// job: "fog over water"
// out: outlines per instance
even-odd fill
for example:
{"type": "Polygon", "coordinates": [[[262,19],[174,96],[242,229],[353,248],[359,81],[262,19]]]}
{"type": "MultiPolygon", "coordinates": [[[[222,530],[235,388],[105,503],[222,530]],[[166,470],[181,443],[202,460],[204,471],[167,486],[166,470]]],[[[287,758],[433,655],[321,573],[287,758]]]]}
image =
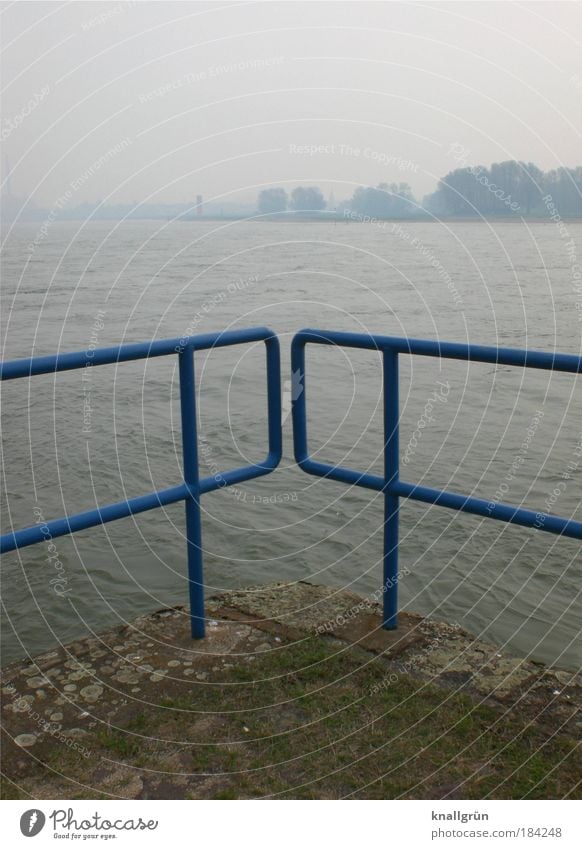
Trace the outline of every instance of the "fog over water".
{"type": "Polygon", "coordinates": [[[578,3],[499,4],[495,3],[102,3],[48,4],[31,2],[3,6],[2,117],[12,193],[49,209],[69,190],[68,205],[89,202],[193,202],[200,193],[207,201],[250,202],[264,185],[315,183],[339,200],[350,195],[356,185],[406,180],[419,198],[436,187],[437,179],[455,167],[454,143],[465,146],[474,165],[513,159],[537,163],[543,170],[580,164],[582,109],[581,11],[578,3]],[[81,177],[105,155],[107,161],[88,180],[81,177]]]}

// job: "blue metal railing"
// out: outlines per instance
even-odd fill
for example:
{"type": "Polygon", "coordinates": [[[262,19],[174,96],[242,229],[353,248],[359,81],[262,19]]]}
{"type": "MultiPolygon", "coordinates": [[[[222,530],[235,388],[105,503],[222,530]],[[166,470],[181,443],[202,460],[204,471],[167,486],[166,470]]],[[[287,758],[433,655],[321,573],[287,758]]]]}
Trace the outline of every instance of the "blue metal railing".
{"type": "Polygon", "coordinates": [[[202,638],[205,632],[204,613],[203,558],[201,536],[200,495],[270,473],[278,466],[282,453],[280,351],[278,338],[269,328],[259,328],[125,345],[100,349],[17,360],[0,363],[0,380],[8,380],[92,366],[111,364],[168,355],[178,354],[184,479],[179,485],[87,511],[8,533],[0,537],[0,552],[4,553],[43,541],[47,536],[58,537],[176,502],[185,500],[191,630],[193,638],[202,638]],[[266,345],[268,433],[268,454],[263,462],[220,473],[208,478],[199,479],[194,360],[194,351],[261,341],[266,345]]]}
{"type": "Polygon", "coordinates": [[[582,373],[582,357],[571,355],[374,335],[306,329],[294,335],[291,348],[292,375],[299,375],[303,386],[295,388],[293,404],[293,426],[295,459],[300,467],[309,474],[363,487],[384,493],[383,608],[383,627],[389,630],[397,628],[398,588],[398,519],[400,498],[407,498],[582,540],[582,522],[567,519],[501,503],[494,503],[480,498],[432,488],[400,480],[399,472],[399,382],[398,361],[399,353],[577,373],[582,373]],[[307,441],[305,360],[305,346],[309,343],[359,348],[382,352],[383,361],[384,443],[384,477],[315,461],[310,458],[307,441]]]}
{"type": "MultiPolygon", "coordinates": [[[[504,504],[406,482],[399,477],[399,353],[560,371],[578,374],[582,372],[582,357],[569,355],[363,334],[306,329],[296,334],[291,345],[291,375],[300,375],[303,391],[293,393],[293,433],[295,457],[299,466],[310,474],[368,488],[384,494],[383,628],[397,628],[398,544],[399,498],[407,498],[582,540],[582,522],[504,504]],[[309,455],[307,440],[305,368],[305,346],[309,343],[352,347],[382,352],[383,362],[384,437],[384,475],[380,476],[314,461],[309,455]]],[[[47,356],[0,363],[0,380],[8,380],[68,370],[176,354],[179,358],[180,395],[184,480],[179,485],[12,532],[0,537],[0,549],[2,553],[44,541],[48,535],[58,537],[179,501],[185,501],[191,630],[194,638],[204,637],[204,595],[200,503],[202,494],[268,474],[278,467],[282,453],[280,356],[279,341],[269,328],[256,328],[47,356]],[[268,433],[269,452],[263,463],[250,465],[199,479],[194,360],[194,351],[254,342],[263,341],[266,346],[268,433]]]]}

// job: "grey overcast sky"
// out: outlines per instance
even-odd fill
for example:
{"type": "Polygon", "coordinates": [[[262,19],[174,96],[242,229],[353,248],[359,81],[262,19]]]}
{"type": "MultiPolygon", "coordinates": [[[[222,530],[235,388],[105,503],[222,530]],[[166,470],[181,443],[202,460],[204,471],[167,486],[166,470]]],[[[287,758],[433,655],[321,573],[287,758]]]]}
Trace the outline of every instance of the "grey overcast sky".
{"type": "Polygon", "coordinates": [[[11,170],[11,194],[30,197],[39,205],[51,208],[62,196],[68,205],[105,199],[109,202],[184,202],[201,195],[233,201],[251,201],[264,185],[319,184],[338,199],[351,195],[355,184],[408,181],[419,198],[434,188],[438,178],[458,165],[458,151],[465,148],[469,163],[486,164],[512,158],[535,162],[544,169],[582,164],[582,7],[580,3],[481,3],[251,2],[227,3],[167,2],[19,2],[2,4],[2,94],[3,182],[11,170]]]}

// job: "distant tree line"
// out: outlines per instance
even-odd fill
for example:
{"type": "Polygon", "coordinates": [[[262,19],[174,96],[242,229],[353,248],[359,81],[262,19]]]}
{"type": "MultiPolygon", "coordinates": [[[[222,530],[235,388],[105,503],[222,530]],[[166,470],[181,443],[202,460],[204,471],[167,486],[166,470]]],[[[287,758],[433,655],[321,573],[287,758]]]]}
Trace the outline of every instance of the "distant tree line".
{"type": "MultiPolygon", "coordinates": [[[[371,218],[380,219],[418,217],[429,213],[439,216],[543,216],[547,214],[548,194],[562,216],[582,216],[582,167],[555,169],[545,173],[533,163],[511,160],[486,166],[477,165],[454,169],[440,180],[436,191],[425,198],[422,204],[416,200],[408,183],[380,183],[377,187],[365,186],[357,187],[351,198],[338,205],[328,213],[350,214],[352,218],[371,218]]],[[[298,186],[289,195],[284,188],[272,188],[261,191],[258,197],[258,209],[261,214],[279,214],[289,211],[299,214],[320,213],[328,207],[320,188],[298,186]]]]}
{"type": "Polygon", "coordinates": [[[545,173],[534,164],[511,160],[493,164],[488,168],[484,166],[474,166],[455,169],[440,180],[436,192],[424,199],[425,209],[438,215],[468,216],[481,215],[543,215],[547,210],[545,198],[550,195],[560,214],[568,216],[582,216],[582,167],[557,169],[545,173]]]}
{"type": "Polygon", "coordinates": [[[409,217],[417,213],[419,206],[413,195],[411,188],[407,183],[390,184],[380,183],[376,188],[370,187],[358,187],[350,200],[341,206],[359,216],[369,216],[377,219],[399,217],[409,217]]]}
{"type": "MultiPolygon", "coordinates": [[[[341,212],[348,210],[358,215],[379,218],[397,217],[401,215],[410,216],[418,206],[409,185],[405,183],[393,184],[380,183],[377,187],[358,187],[350,200],[340,205],[331,212],[341,212]]],[[[294,189],[289,196],[283,188],[273,188],[262,190],[258,197],[258,211],[262,214],[278,214],[290,211],[297,213],[306,213],[321,212],[328,207],[320,188],[299,186],[294,189]]]]}
{"type": "Polygon", "coordinates": [[[327,205],[324,197],[320,189],[316,187],[307,187],[299,186],[294,189],[289,196],[285,190],[281,188],[264,189],[260,192],[258,198],[258,211],[262,214],[273,214],[282,213],[290,210],[298,213],[305,212],[318,212],[325,209],[327,205]]]}

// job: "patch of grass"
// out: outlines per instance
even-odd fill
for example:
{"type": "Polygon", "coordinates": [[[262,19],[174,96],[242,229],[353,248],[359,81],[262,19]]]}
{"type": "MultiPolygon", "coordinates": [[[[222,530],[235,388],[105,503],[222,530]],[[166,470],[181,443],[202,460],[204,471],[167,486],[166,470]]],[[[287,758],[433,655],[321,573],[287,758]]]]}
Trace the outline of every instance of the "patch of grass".
{"type": "MultiPolygon", "coordinates": [[[[423,685],[406,675],[375,693],[372,685],[384,679],[386,668],[381,660],[373,660],[362,669],[361,656],[349,650],[331,657],[328,642],[315,638],[266,656],[260,666],[232,668],[224,679],[243,682],[256,677],[271,679],[253,687],[218,687],[195,693],[188,707],[197,710],[239,711],[235,722],[231,716],[224,721],[218,736],[222,739],[241,739],[239,722],[244,722],[253,741],[244,747],[242,760],[249,771],[238,779],[239,795],[293,798],[336,798],[348,795],[365,798],[477,798],[488,795],[494,798],[556,798],[575,788],[581,757],[572,739],[552,738],[553,730],[525,726],[516,712],[503,717],[500,709],[485,705],[476,707],[470,697],[423,685]]],[[[215,757],[213,749],[208,748],[208,759],[215,757]]],[[[180,706],[188,708],[187,698],[180,706]]]]}
{"type": "Polygon", "coordinates": [[[0,779],[0,799],[4,800],[27,799],[31,798],[31,795],[20,789],[15,783],[3,775],[0,779]]]}
{"type": "Polygon", "coordinates": [[[239,798],[238,794],[234,788],[226,788],[217,792],[214,798],[217,800],[234,800],[239,798]]]}
{"type": "Polygon", "coordinates": [[[147,725],[147,718],[145,713],[141,712],[132,717],[127,724],[127,730],[134,732],[141,732],[146,729],[147,725]]]}
{"type": "Polygon", "coordinates": [[[112,730],[108,731],[102,731],[96,738],[99,745],[105,749],[124,759],[132,758],[139,755],[140,751],[140,740],[131,735],[119,730],[112,730]]]}
{"type": "Polygon", "coordinates": [[[391,670],[384,658],[371,656],[355,649],[342,649],[322,637],[313,637],[266,654],[252,665],[243,663],[218,673],[212,686],[175,682],[167,686],[158,707],[129,715],[122,730],[97,732],[85,743],[95,758],[71,769],[82,769],[84,783],[99,786],[86,771],[113,753],[117,759],[143,771],[144,780],[163,772],[165,792],[175,777],[176,797],[231,799],[268,797],[308,799],[365,798],[547,798],[580,798],[581,756],[575,741],[543,724],[528,725],[518,711],[477,704],[468,696],[424,684],[405,674],[386,677],[391,670]]]}

